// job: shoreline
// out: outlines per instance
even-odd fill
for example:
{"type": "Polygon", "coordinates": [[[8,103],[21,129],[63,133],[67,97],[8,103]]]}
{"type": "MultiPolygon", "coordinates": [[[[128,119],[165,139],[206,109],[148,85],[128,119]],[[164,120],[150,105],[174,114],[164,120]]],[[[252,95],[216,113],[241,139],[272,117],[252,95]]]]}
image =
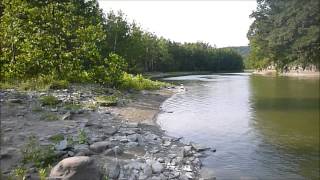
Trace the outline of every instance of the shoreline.
{"type": "MultiPolygon", "coordinates": [[[[93,110],[85,108],[70,110],[65,109],[65,103],[70,101],[81,104],[94,101],[95,97],[101,95],[100,90],[79,86],[82,88],[72,87],[67,90],[54,90],[47,92],[21,92],[13,90],[6,91],[0,90],[1,104],[1,172],[5,177],[10,175],[14,169],[20,166],[22,158],[21,150],[28,142],[28,137],[33,136],[38,140],[39,146],[54,145],[55,153],[59,160],[80,156],[87,156],[95,161],[102,173],[111,179],[160,179],[198,179],[202,178],[209,179],[215,179],[211,173],[201,173],[201,159],[209,149],[196,144],[185,144],[178,138],[168,136],[156,122],[156,118],[160,111],[160,107],[164,101],[176,93],[177,88],[165,88],[160,90],[125,92],[119,101],[118,106],[98,106],[93,110]],[[59,99],[59,103],[56,107],[40,106],[39,101],[40,97],[51,95],[59,99]],[[74,142],[79,142],[79,132],[85,133],[86,142],[69,145],[67,138],[72,137],[74,142]],[[64,137],[56,142],[52,143],[52,138],[58,135],[64,137]],[[101,144],[110,144],[101,151],[101,144]],[[119,164],[115,170],[114,163],[119,164]]],[[[27,179],[37,179],[37,169],[30,162],[25,165],[27,169],[27,179]]],[[[116,93],[109,89],[102,92],[116,93]]],[[[55,161],[52,166],[57,165],[55,161]]]]}
{"type": "Polygon", "coordinates": [[[315,78],[319,78],[320,76],[320,72],[318,71],[291,71],[280,73],[279,73],[275,70],[266,70],[258,71],[256,70],[251,73],[255,75],[272,76],[276,76],[293,77],[298,77],[315,78]]]}

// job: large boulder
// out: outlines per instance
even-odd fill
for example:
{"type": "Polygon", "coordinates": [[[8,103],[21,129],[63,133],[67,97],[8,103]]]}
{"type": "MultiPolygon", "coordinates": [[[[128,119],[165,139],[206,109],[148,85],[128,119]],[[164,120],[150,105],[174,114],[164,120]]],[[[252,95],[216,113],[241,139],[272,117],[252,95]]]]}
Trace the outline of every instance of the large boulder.
{"type": "Polygon", "coordinates": [[[64,159],[57,164],[51,171],[49,178],[49,180],[96,180],[100,180],[102,175],[101,174],[99,169],[92,158],[85,156],[75,156],[77,157],[72,157],[64,159]]]}

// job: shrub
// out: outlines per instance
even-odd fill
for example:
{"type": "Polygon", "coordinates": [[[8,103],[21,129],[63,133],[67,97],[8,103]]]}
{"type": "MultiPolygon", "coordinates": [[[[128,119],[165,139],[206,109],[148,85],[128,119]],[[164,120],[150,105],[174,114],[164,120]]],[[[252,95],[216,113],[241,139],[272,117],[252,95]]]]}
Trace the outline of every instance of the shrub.
{"type": "Polygon", "coordinates": [[[76,111],[81,109],[82,107],[82,105],[80,104],[75,104],[71,103],[69,104],[65,104],[64,107],[65,110],[76,111]]]}
{"type": "Polygon", "coordinates": [[[81,144],[86,144],[88,141],[88,137],[86,133],[83,129],[82,129],[78,131],[78,143],[81,144]]]}
{"type": "Polygon", "coordinates": [[[54,113],[49,112],[45,112],[40,116],[40,120],[47,121],[55,121],[59,120],[59,117],[54,113]]]}
{"type": "Polygon", "coordinates": [[[135,76],[130,74],[124,73],[122,82],[121,87],[121,88],[126,89],[145,90],[150,90],[159,89],[162,87],[168,86],[170,84],[162,82],[158,81],[153,81],[149,79],[145,78],[140,74],[139,74],[135,76]]]}
{"type": "Polygon", "coordinates": [[[42,96],[40,99],[40,101],[42,105],[46,105],[53,106],[58,104],[59,102],[59,100],[54,96],[50,95],[48,96],[42,96]]]}
{"type": "Polygon", "coordinates": [[[49,87],[49,88],[54,90],[59,89],[67,89],[69,86],[69,82],[65,80],[54,80],[49,87]]]}

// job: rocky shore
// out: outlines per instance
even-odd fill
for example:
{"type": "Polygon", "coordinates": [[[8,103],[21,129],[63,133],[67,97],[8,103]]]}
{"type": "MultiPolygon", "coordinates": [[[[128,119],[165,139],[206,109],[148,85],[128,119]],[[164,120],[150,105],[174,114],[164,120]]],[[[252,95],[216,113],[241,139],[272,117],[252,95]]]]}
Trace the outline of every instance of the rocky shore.
{"type": "Polygon", "coordinates": [[[133,179],[152,179],[156,180],[173,179],[216,179],[209,173],[200,174],[201,164],[201,158],[210,153],[210,149],[194,143],[185,144],[181,142],[180,138],[167,136],[154,122],[154,118],[159,111],[159,107],[164,100],[172,95],[178,88],[173,87],[155,91],[129,92],[122,92],[97,86],[79,86],[73,85],[69,89],[59,90],[53,90],[42,92],[31,91],[25,92],[19,92],[15,90],[1,90],[1,167],[2,177],[14,177],[17,168],[23,167],[25,179],[39,179],[39,172],[44,161],[54,159],[48,172],[42,173],[49,179],[133,179]],[[41,147],[49,147],[50,151],[42,152],[41,147]]]}

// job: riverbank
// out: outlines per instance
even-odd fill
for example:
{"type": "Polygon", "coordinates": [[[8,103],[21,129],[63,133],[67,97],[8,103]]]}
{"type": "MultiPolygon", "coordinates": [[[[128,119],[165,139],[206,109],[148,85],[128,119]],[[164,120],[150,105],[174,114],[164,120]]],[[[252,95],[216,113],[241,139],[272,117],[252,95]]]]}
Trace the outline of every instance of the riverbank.
{"type": "MultiPolygon", "coordinates": [[[[55,166],[59,160],[86,156],[93,160],[102,175],[111,179],[200,179],[201,158],[207,149],[195,144],[184,144],[177,138],[167,136],[156,124],[154,120],[162,102],[175,93],[176,88],[166,88],[155,91],[140,91],[122,92],[97,86],[73,86],[64,90],[52,90],[44,92],[30,91],[25,92],[13,90],[1,90],[1,170],[4,177],[17,176],[16,172],[23,172],[27,179],[38,179],[39,170],[46,167],[38,161],[50,162],[50,166],[55,166]],[[111,102],[109,96],[116,97],[117,102],[111,102]],[[36,141],[29,141],[31,136],[36,141]],[[48,151],[47,147],[54,151],[48,151]],[[20,151],[25,149],[29,151],[20,151]]],[[[84,177],[91,171],[77,171],[84,177]]],[[[67,170],[59,174],[70,175],[67,170]]],[[[58,173],[51,170],[51,176],[58,173]]],[[[45,174],[49,176],[49,169],[45,174]]],[[[205,179],[214,178],[212,176],[205,179]]]]}
{"type": "Polygon", "coordinates": [[[287,72],[279,73],[275,70],[264,70],[260,71],[254,71],[251,73],[259,75],[265,75],[270,76],[268,75],[274,76],[279,75],[279,76],[296,77],[302,77],[319,78],[320,76],[320,72],[318,71],[296,71],[292,70],[287,72]]]}

